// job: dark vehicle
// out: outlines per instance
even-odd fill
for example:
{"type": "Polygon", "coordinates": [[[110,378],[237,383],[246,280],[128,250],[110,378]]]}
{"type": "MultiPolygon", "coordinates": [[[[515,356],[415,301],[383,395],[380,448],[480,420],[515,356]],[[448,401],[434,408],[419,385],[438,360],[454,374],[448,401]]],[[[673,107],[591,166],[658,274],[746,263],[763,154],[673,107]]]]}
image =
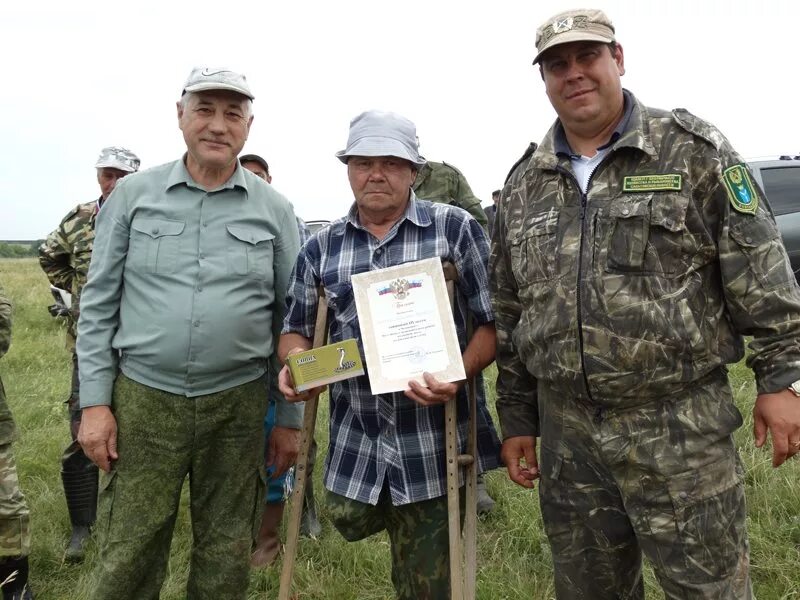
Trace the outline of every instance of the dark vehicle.
{"type": "Polygon", "coordinates": [[[747,162],[755,178],[765,192],[773,211],[796,278],[800,281],[800,155],[795,156],[784,156],[771,160],[756,160],[747,162]]]}

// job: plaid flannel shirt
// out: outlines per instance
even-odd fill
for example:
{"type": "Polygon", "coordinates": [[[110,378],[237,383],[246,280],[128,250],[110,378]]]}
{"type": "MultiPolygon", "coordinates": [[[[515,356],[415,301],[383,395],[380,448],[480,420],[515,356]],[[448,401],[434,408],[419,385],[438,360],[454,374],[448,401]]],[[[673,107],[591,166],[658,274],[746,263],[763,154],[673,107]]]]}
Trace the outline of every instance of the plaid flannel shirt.
{"type": "MultiPolygon", "coordinates": [[[[301,250],[289,285],[283,333],[294,332],[308,338],[313,336],[319,283],[324,286],[329,307],[328,322],[330,343],[353,337],[357,340],[363,357],[361,335],[351,282],[351,275],[437,256],[452,262],[458,270],[458,303],[454,315],[457,332],[463,350],[466,338],[466,310],[472,314],[476,326],[493,322],[487,275],[488,239],[482,227],[465,211],[459,208],[416,199],[412,193],[405,213],[382,240],[378,240],[359,224],[355,204],[348,214],[312,236],[301,250]]],[[[439,497],[446,493],[444,406],[423,407],[401,393],[372,395],[368,375],[364,375],[330,385],[330,446],[325,465],[324,486],[335,493],[360,502],[375,504],[387,479],[393,505],[401,505],[439,497]]],[[[499,441],[485,403],[483,381],[480,375],[477,379],[478,417],[478,469],[483,471],[499,467],[499,441]]],[[[465,387],[458,392],[458,436],[460,451],[465,452],[467,436],[467,396],[465,387]]]]}

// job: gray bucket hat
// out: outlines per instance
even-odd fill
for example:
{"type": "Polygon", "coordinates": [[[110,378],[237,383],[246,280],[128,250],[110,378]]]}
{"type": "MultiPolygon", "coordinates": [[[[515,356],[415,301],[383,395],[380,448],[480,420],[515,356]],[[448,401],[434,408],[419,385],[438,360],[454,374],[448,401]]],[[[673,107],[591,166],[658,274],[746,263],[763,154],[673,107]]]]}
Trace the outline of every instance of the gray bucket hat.
{"type": "Polygon", "coordinates": [[[608,43],[615,41],[615,29],[610,19],[603,11],[596,9],[574,9],[556,14],[546,21],[536,30],[536,42],[537,54],[532,63],[537,64],[545,51],[557,45],[580,41],[590,41],[608,43]]]}
{"type": "Polygon", "coordinates": [[[384,156],[391,156],[407,160],[419,168],[425,165],[426,161],[419,153],[419,147],[414,123],[397,113],[371,110],[362,113],[354,118],[351,122],[346,149],[340,151],[335,154],[343,163],[347,163],[350,156],[365,156],[369,157],[384,156]]]}
{"type": "Polygon", "coordinates": [[[230,70],[222,68],[195,67],[191,72],[184,85],[182,95],[188,92],[196,92],[210,90],[227,90],[236,92],[245,96],[251,100],[255,99],[249,87],[245,76],[230,70]]]}
{"type": "Polygon", "coordinates": [[[138,171],[140,164],[140,160],[134,153],[127,149],[122,147],[110,146],[102,149],[94,168],[113,168],[132,173],[138,171]]]}

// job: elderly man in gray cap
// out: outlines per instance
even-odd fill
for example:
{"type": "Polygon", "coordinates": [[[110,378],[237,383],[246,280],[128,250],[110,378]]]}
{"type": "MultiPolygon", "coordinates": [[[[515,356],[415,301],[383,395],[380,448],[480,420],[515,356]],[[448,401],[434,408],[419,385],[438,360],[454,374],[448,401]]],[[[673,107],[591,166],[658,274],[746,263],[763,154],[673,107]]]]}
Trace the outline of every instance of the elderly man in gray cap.
{"type": "Polygon", "coordinates": [[[39,262],[51,284],[71,293],[71,301],[66,338],[67,346],[72,355],[72,369],[71,392],[67,402],[69,410],[72,442],[62,454],[62,480],[73,533],[65,550],[65,560],[74,562],[83,560],[84,546],[96,516],[98,469],[86,456],[77,441],[80,423],[78,362],[75,350],[75,337],[81,295],[88,273],[95,234],[96,217],[120,179],[139,170],[140,159],[127,148],[112,146],[102,149],[95,165],[97,179],[101,192],[100,198],[80,205],[71,210],[39,248],[39,262]]]}
{"type": "MultiPolygon", "coordinates": [[[[121,180],[108,207],[99,214],[94,256],[83,296],[77,343],[80,370],[82,421],[79,440],[87,456],[102,469],[98,521],[103,524],[92,599],[157,598],[166,572],[169,548],[184,480],[189,479],[193,541],[187,595],[191,598],[244,598],[247,591],[253,526],[261,508],[264,487],[263,420],[268,401],[268,385],[276,380],[278,363],[274,348],[282,324],[285,290],[300,245],[290,202],[240,165],[237,159],[252,124],[252,94],[244,76],[225,69],[193,69],[177,104],[178,123],[188,149],[183,158],[121,180]]],[[[269,441],[269,461],[278,475],[296,460],[303,406],[290,405],[274,390],[277,406],[276,424],[269,441]]]]}
{"type": "MultiPolygon", "coordinates": [[[[310,347],[314,328],[318,286],[324,286],[329,308],[329,339],[334,342],[354,337],[361,345],[361,332],[350,279],[355,274],[431,257],[453,262],[458,271],[459,302],[455,317],[467,377],[478,377],[478,470],[494,469],[499,460],[499,441],[486,408],[480,372],[494,359],[495,332],[487,287],[488,239],[482,227],[465,210],[417,199],[411,187],[424,160],[419,156],[414,124],[397,114],[369,111],[352,120],[347,147],[336,155],[345,164],[355,201],[348,214],[312,236],[300,252],[288,292],[287,311],[279,347],[281,357],[310,347]],[[474,318],[475,334],[467,341],[466,320],[469,313],[474,318]]],[[[467,398],[462,382],[442,383],[426,374],[427,388],[412,381],[406,393],[372,394],[367,374],[330,385],[330,443],[324,478],[330,517],[347,541],[356,541],[383,530],[388,530],[392,559],[392,580],[399,599],[448,598],[450,594],[444,427],[444,402],[458,402],[459,432],[466,434],[467,398]]],[[[290,401],[306,400],[315,391],[295,393],[287,368],[280,374],[280,389],[290,401]]]]}
{"type": "Polygon", "coordinates": [[[750,599],[751,592],[743,475],[732,435],[743,420],[733,401],[725,367],[744,356],[743,336],[753,336],[748,362],[756,374],[758,393],[753,413],[757,447],[771,434],[775,467],[800,450],[800,294],[765,195],[753,181],[741,157],[715,127],[683,109],[667,111],[647,107],[621,85],[625,58],[611,22],[601,10],[566,11],[547,20],[537,31],[535,60],[558,118],[539,146],[511,172],[497,209],[490,268],[497,330],[497,405],[504,437],[503,457],[512,480],[529,489],[540,475],[539,499],[554,561],[556,594],[559,599],[643,599],[642,553],[650,560],[667,599],[750,599]]]}

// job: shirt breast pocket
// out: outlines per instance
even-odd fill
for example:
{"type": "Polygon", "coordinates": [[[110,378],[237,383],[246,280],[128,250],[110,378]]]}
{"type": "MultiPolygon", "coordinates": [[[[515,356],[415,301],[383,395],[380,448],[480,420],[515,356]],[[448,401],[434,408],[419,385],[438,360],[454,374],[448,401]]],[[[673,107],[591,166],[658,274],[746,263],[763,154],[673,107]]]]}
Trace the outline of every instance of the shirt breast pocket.
{"type": "Polygon", "coordinates": [[[611,224],[607,252],[606,270],[610,272],[622,272],[646,274],[673,274],[682,272],[686,266],[684,247],[684,236],[686,228],[686,215],[690,197],[670,194],[651,194],[645,197],[637,196],[617,198],[610,205],[609,213],[611,224]]]}
{"type": "Polygon", "coordinates": [[[529,284],[554,279],[556,272],[558,242],[557,244],[559,214],[555,209],[544,212],[536,213],[528,217],[524,223],[523,228],[511,242],[510,251],[513,272],[518,284],[522,286],[529,284]]]}
{"type": "Polygon", "coordinates": [[[155,218],[137,218],[132,222],[131,249],[129,253],[129,259],[133,268],[144,272],[165,274],[175,272],[181,245],[181,235],[185,227],[185,221],[155,218]]]}
{"type": "Polygon", "coordinates": [[[274,235],[266,229],[252,226],[236,225],[225,225],[229,236],[227,251],[227,260],[230,273],[256,278],[261,278],[272,272],[274,235]]]}

